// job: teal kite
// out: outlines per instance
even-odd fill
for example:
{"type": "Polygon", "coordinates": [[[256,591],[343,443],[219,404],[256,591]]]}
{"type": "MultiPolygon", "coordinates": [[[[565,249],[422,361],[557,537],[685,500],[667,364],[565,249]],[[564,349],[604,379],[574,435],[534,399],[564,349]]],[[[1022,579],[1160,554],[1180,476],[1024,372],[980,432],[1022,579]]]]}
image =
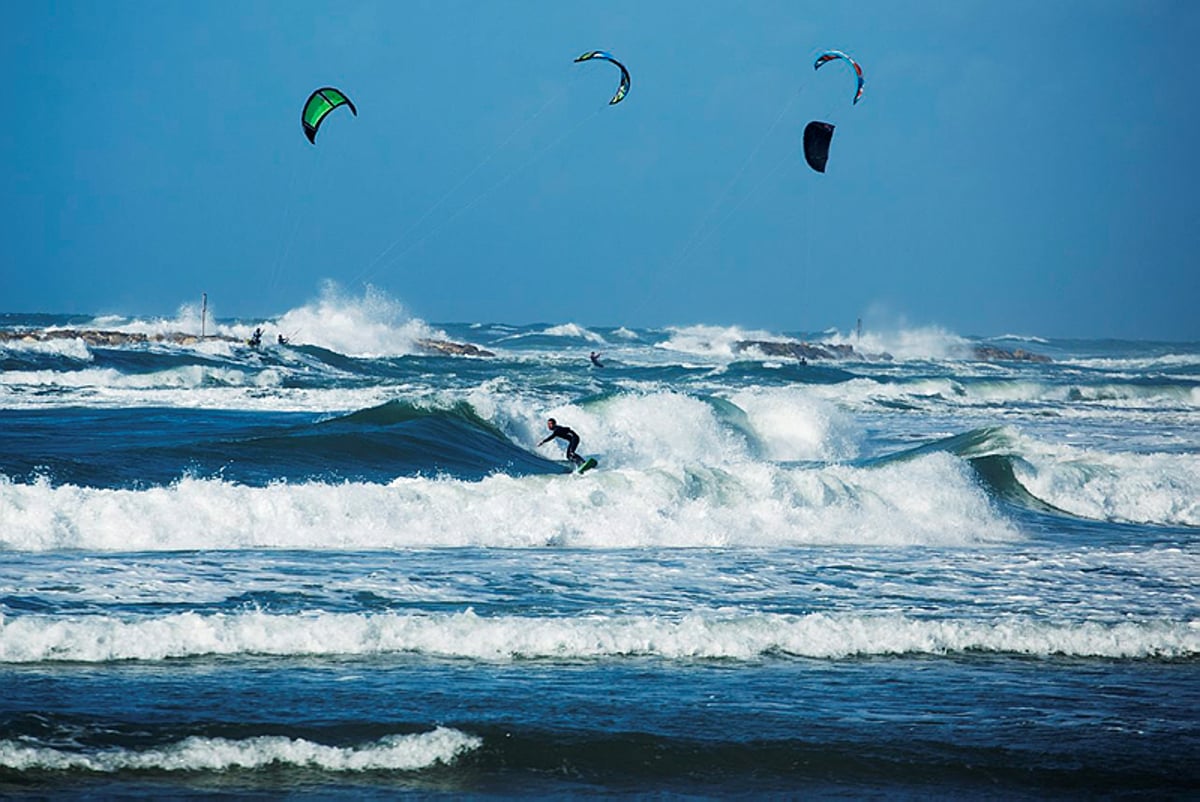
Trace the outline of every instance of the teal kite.
{"type": "Polygon", "coordinates": [[[857,78],[857,85],[856,92],[853,99],[853,104],[856,104],[862,97],[864,89],[864,83],[863,72],[859,64],[852,58],[844,52],[836,50],[830,50],[821,54],[816,60],[814,64],[814,70],[818,69],[825,64],[831,61],[841,59],[849,63],[854,70],[857,78]]]}
{"type": "Polygon", "coordinates": [[[610,54],[604,51],[587,51],[575,59],[576,64],[577,63],[593,59],[600,59],[608,61],[615,65],[620,69],[621,75],[621,80],[617,91],[609,102],[609,105],[613,105],[623,100],[629,90],[631,81],[629,73],[625,66],[622,64],[610,54]]]}

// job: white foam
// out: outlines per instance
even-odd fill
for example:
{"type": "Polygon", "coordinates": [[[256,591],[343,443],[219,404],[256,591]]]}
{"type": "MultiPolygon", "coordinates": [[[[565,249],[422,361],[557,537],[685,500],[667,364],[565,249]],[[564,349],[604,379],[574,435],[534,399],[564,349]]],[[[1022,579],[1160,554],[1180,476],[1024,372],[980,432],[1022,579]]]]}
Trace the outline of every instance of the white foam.
{"type": "Polygon", "coordinates": [[[407,388],[400,386],[347,389],[285,388],[280,385],[285,376],[277,371],[264,371],[258,375],[245,375],[237,370],[209,369],[169,371],[139,379],[123,374],[98,373],[79,378],[72,392],[48,394],[40,391],[64,389],[54,376],[47,377],[47,383],[8,384],[4,381],[11,375],[0,373],[0,409],[73,407],[84,405],[90,408],[126,409],[147,406],[170,408],[220,410],[336,413],[371,408],[392,400],[407,388]]]}
{"type": "Polygon", "coordinates": [[[550,327],[538,333],[544,336],[549,336],[578,339],[582,339],[601,344],[607,344],[602,336],[584,327],[574,323],[568,323],[550,327]]]}
{"type": "Polygon", "coordinates": [[[624,394],[583,406],[564,404],[548,409],[544,417],[552,417],[588,436],[581,451],[603,453],[607,464],[641,466],[692,464],[718,465],[750,458],[746,442],[737,432],[722,424],[711,406],[697,397],[671,392],[655,392],[644,394],[624,394]]]}
{"type": "Polygon", "coordinates": [[[270,386],[279,384],[279,371],[251,372],[234,368],[203,365],[190,365],[148,373],[126,373],[110,368],[102,368],[71,371],[7,371],[0,374],[0,385],[49,388],[128,390],[161,389],[166,390],[194,389],[208,385],[241,386],[270,386]]]}
{"type": "MultiPolygon", "coordinates": [[[[97,316],[92,322],[76,328],[93,328],[143,334],[149,337],[162,336],[178,332],[189,332],[198,335],[202,333],[202,305],[198,303],[185,303],[180,306],[174,318],[161,318],[141,319],[112,315],[97,316]]],[[[211,304],[206,312],[204,333],[211,335],[221,333],[215,322],[215,307],[211,304]]]]}
{"type": "Polygon", "coordinates": [[[655,347],[698,356],[715,358],[725,362],[741,358],[734,350],[733,346],[736,342],[744,340],[782,340],[779,335],[760,330],[746,330],[739,327],[725,327],[701,325],[669,328],[670,337],[655,347]]]}
{"type": "MultiPolygon", "coordinates": [[[[417,351],[417,340],[425,338],[445,339],[445,334],[432,328],[423,321],[408,314],[401,303],[375,288],[367,287],[361,298],[348,297],[331,281],[323,286],[319,300],[288,312],[275,323],[275,333],[281,333],[295,344],[313,344],[347,355],[364,357],[405,355],[417,351]]],[[[266,331],[268,338],[273,339],[272,331],[266,331]]]]}
{"type": "Polygon", "coordinates": [[[829,402],[816,397],[803,388],[758,388],[739,392],[730,400],[745,411],[768,458],[775,460],[816,460],[835,461],[852,459],[858,456],[863,433],[850,417],[829,402]]]}
{"type": "MultiPolygon", "coordinates": [[[[813,341],[817,344],[850,345],[858,355],[865,357],[886,353],[898,360],[959,360],[973,357],[974,345],[965,338],[937,326],[911,327],[901,325],[891,329],[865,330],[860,333],[843,334],[834,329],[829,329],[813,341]]],[[[761,330],[746,330],[739,327],[725,327],[697,325],[668,329],[671,336],[658,347],[690,354],[728,360],[740,358],[732,347],[739,340],[789,341],[793,338],[761,330]]]]}
{"type": "Polygon", "coordinates": [[[1160,355],[1137,357],[1107,357],[1071,358],[1058,360],[1063,364],[1097,370],[1120,371],[1134,371],[1140,373],[1157,370],[1191,366],[1200,366],[1200,358],[1194,353],[1169,353],[1160,355]]]}
{"type": "Polygon", "coordinates": [[[1021,484],[1035,496],[1067,512],[1091,519],[1172,525],[1200,526],[1200,455],[1193,453],[1113,453],[1047,443],[1023,436],[1019,446],[1023,459],[1017,462],[1014,473],[1021,484]]]}
{"type": "MultiPolygon", "coordinates": [[[[947,454],[932,454],[907,462],[867,469],[836,465],[823,468],[796,468],[749,461],[716,468],[662,463],[639,469],[608,466],[585,477],[493,475],[477,482],[443,478],[398,478],[389,485],[304,483],[249,487],[214,479],[185,478],[170,486],[135,490],[53,486],[43,479],[28,485],[0,477],[0,548],[24,551],[75,549],[110,551],[271,548],[358,549],[467,546],[617,548],[647,546],[764,546],[810,544],[974,544],[1012,540],[1018,533],[991,504],[965,462],[947,454]]],[[[712,449],[740,447],[714,432],[712,449]]]]}
{"type": "MultiPolygon", "coordinates": [[[[322,285],[317,300],[287,312],[276,320],[225,322],[215,320],[215,307],[210,306],[204,330],[208,335],[221,335],[245,342],[257,327],[263,329],[264,344],[273,344],[281,334],[293,344],[313,344],[350,356],[370,357],[406,355],[418,350],[417,341],[425,338],[444,339],[445,335],[407,312],[401,303],[380,290],[367,286],[359,298],[346,294],[331,280],[322,285]]],[[[154,337],[181,332],[198,334],[202,331],[200,308],[198,304],[184,304],[174,318],[132,319],[110,316],[96,319],[91,326],[154,337]]],[[[215,348],[220,353],[229,353],[229,342],[206,341],[189,347],[208,352],[215,348]]]]}
{"type": "Polygon", "coordinates": [[[1200,422],[1200,389],[1167,385],[1159,387],[1115,383],[1099,386],[1087,386],[998,377],[992,381],[979,381],[980,377],[995,371],[994,366],[979,364],[985,372],[961,370],[955,378],[926,378],[917,380],[888,382],[859,378],[833,385],[805,385],[801,390],[810,396],[826,399],[845,409],[867,412],[877,411],[880,404],[902,404],[920,410],[951,413],[995,420],[999,410],[1005,418],[1028,416],[1043,424],[1048,413],[1061,420],[1095,420],[1109,422],[1119,427],[1140,422],[1161,426],[1166,415],[1186,426],[1200,422]],[[970,375],[974,381],[961,381],[970,375]]]}
{"type": "Polygon", "coordinates": [[[898,360],[939,360],[962,359],[971,355],[973,351],[971,343],[964,338],[937,326],[915,327],[900,326],[892,329],[864,330],[861,335],[856,334],[848,335],[835,334],[827,337],[826,341],[831,343],[852,345],[858,354],[888,353],[898,360]]]}
{"type": "Polygon", "coordinates": [[[19,352],[57,356],[83,362],[92,361],[93,356],[86,343],[80,338],[64,338],[47,340],[27,339],[16,339],[0,342],[0,351],[19,352]]]}
{"type": "Polygon", "coordinates": [[[167,659],[218,655],[327,656],[364,656],[405,653],[431,657],[502,661],[517,659],[602,659],[634,656],[668,659],[720,659],[753,660],[779,653],[801,657],[839,659],[853,656],[956,653],[974,651],[1013,654],[1119,658],[1190,657],[1200,654],[1200,627],[1196,623],[1159,619],[1132,621],[1049,621],[1021,615],[975,620],[918,618],[899,614],[829,613],[796,614],[707,612],[679,616],[599,615],[569,617],[479,616],[469,609],[456,613],[314,613],[273,615],[257,612],[206,615],[179,613],[146,620],[124,620],[108,616],[61,618],[34,616],[0,619],[0,662],[11,664],[62,661],[97,663],[118,660],[160,661],[167,659]]]}
{"type": "Polygon", "coordinates": [[[107,773],[131,770],[178,771],[219,771],[256,769],[278,766],[314,768],[332,772],[390,771],[416,771],[440,763],[451,764],[458,756],[481,747],[482,739],[449,728],[440,727],[428,733],[386,736],[372,743],[350,747],[327,746],[304,739],[275,736],[262,736],[238,740],[206,737],[190,737],[164,747],[138,750],[126,749],[80,752],[47,747],[30,746],[26,741],[0,740],[0,766],[17,771],[44,770],[56,771],[79,770],[107,773]]]}
{"type": "Polygon", "coordinates": [[[1022,335],[1010,333],[989,338],[988,339],[995,341],[1006,341],[1031,342],[1041,344],[1049,344],[1049,340],[1035,335],[1022,335]]]}

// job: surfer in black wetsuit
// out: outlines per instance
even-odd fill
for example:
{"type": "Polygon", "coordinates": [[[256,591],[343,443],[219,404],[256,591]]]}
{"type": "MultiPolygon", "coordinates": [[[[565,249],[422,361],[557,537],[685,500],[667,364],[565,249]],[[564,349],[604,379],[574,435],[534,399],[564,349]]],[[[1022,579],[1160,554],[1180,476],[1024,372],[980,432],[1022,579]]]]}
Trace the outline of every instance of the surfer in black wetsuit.
{"type": "Polygon", "coordinates": [[[550,418],[547,422],[548,429],[552,432],[548,436],[538,443],[539,447],[555,438],[565,439],[568,443],[566,453],[567,458],[576,465],[582,465],[585,460],[576,453],[580,440],[577,433],[565,426],[559,426],[554,418],[550,418]]]}
{"type": "Polygon", "coordinates": [[[597,367],[603,368],[604,366],[600,361],[600,354],[594,351],[590,353],[589,358],[592,364],[597,367]]]}

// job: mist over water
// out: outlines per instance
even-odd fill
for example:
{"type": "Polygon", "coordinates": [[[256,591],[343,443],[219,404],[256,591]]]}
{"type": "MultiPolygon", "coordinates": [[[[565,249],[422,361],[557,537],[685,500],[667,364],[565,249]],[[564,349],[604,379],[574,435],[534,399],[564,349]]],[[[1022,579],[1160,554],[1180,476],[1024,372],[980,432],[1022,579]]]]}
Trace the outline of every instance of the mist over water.
{"type": "Polygon", "coordinates": [[[308,795],[431,793],[697,792],[787,794],[800,787],[961,797],[1122,791],[1170,795],[1196,788],[1200,560],[1200,345],[1185,343],[1062,341],[1019,332],[983,339],[932,329],[768,333],[708,324],[658,330],[584,326],[575,321],[427,324],[378,291],[352,297],[330,284],[311,304],[260,320],[204,319],[190,305],[166,319],[3,314],[0,344],[0,553],[0,794],[188,794],[219,780],[227,790],[308,795]],[[574,476],[557,441],[539,446],[549,416],[574,429],[599,468],[574,476]],[[852,346],[836,361],[769,356],[746,341],[852,346]],[[982,347],[1032,351],[1050,360],[978,359],[982,347]],[[470,344],[492,356],[454,356],[428,342],[470,344]],[[265,332],[261,348],[245,344],[256,327],[265,332]]]}

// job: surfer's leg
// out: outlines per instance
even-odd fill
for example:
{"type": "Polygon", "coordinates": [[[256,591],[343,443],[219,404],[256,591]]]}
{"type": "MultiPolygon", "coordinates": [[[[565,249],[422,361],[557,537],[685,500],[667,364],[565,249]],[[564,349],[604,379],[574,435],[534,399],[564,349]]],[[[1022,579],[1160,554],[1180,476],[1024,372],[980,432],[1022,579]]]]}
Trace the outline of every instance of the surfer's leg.
{"type": "Polygon", "coordinates": [[[569,439],[566,454],[567,458],[575,464],[578,465],[583,463],[583,458],[576,454],[575,450],[579,443],[579,439],[577,436],[569,439]]]}

